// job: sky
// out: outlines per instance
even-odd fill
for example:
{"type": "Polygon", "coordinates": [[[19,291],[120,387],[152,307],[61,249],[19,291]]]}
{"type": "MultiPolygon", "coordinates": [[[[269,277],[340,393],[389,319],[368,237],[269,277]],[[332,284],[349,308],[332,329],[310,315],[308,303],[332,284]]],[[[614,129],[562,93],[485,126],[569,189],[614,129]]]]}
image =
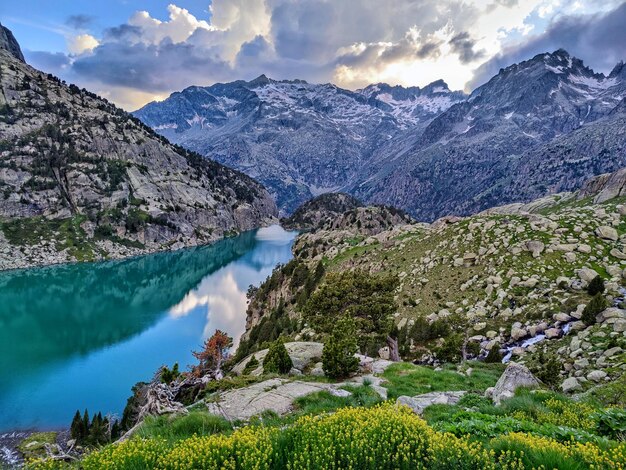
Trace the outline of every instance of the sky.
{"type": "Polygon", "coordinates": [[[626,2],[615,0],[176,0],[167,1],[150,0],[22,0],[0,2],[0,22],[13,31],[29,64],[100,94],[129,111],[189,86],[254,78],[261,74],[277,79],[303,79],[316,83],[331,83],[353,90],[378,82],[411,86],[424,86],[438,79],[444,79],[451,89],[471,90],[484,83],[502,67],[530,58],[536,54],[563,48],[599,72],[608,73],[618,61],[626,59],[626,2]]]}

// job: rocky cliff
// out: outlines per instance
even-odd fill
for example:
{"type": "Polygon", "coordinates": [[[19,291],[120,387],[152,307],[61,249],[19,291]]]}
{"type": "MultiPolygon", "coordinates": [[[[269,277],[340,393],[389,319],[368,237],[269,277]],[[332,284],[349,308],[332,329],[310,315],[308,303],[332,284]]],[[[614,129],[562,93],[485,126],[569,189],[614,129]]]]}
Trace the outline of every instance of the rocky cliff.
{"type": "Polygon", "coordinates": [[[276,219],[277,208],[268,192],[252,178],[199,155],[171,144],[135,118],[94,94],[34,69],[23,62],[19,47],[8,30],[4,29],[0,44],[0,233],[0,269],[61,262],[116,258],[148,252],[207,243],[236,232],[252,229],[276,219]]]}

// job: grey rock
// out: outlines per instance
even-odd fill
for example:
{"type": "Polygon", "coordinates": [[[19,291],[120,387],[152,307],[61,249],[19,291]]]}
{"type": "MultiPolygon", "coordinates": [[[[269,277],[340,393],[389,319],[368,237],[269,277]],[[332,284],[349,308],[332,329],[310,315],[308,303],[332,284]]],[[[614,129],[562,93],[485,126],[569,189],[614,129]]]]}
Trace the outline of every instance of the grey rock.
{"type": "Polygon", "coordinates": [[[568,393],[575,391],[581,390],[583,388],[577,379],[578,378],[572,377],[568,377],[570,378],[565,379],[561,385],[561,388],[563,392],[568,393]]]}
{"type": "Polygon", "coordinates": [[[599,226],[596,230],[595,232],[598,237],[607,240],[614,241],[618,240],[619,237],[617,232],[613,227],[607,226],[599,226]]]}
{"type": "Polygon", "coordinates": [[[446,392],[432,392],[412,397],[406,396],[401,396],[396,400],[396,404],[405,405],[412,409],[417,414],[421,415],[427,407],[436,404],[455,405],[466,392],[464,391],[450,391],[446,392]]]}
{"type": "Polygon", "coordinates": [[[538,380],[530,371],[526,366],[512,362],[511,362],[498,380],[492,392],[491,397],[494,403],[498,404],[504,399],[514,396],[515,390],[520,387],[536,388],[540,386],[540,382],[538,380]]]}
{"type": "Polygon", "coordinates": [[[598,382],[602,381],[606,378],[608,374],[605,372],[601,370],[594,370],[590,372],[586,375],[587,379],[594,382],[598,382]]]}

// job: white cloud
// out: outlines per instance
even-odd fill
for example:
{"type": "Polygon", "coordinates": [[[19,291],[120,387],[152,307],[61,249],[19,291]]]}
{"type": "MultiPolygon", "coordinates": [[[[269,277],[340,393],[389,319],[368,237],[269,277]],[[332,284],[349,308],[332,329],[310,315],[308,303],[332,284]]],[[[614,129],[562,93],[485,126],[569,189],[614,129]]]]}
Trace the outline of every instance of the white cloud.
{"type": "Polygon", "coordinates": [[[68,38],[67,43],[68,51],[72,54],[80,55],[81,54],[92,50],[99,45],[99,41],[94,37],[89,34],[80,34],[68,38]]]}
{"type": "Polygon", "coordinates": [[[199,20],[187,10],[170,3],[167,8],[169,13],[169,21],[161,21],[150,16],[149,12],[145,11],[138,11],[132,15],[128,22],[129,25],[141,28],[142,32],[141,41],[150,44],[158,44],[167,37],[176,44],[187,40],[196,29],[212,30],[213,28],[205,20],[199,20]]]}

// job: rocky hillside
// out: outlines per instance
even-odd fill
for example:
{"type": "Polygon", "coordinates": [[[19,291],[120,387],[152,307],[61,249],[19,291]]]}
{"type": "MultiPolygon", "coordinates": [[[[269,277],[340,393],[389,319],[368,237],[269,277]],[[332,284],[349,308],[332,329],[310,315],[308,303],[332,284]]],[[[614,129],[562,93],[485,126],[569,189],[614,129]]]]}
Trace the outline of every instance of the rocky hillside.
{"type": "Polygon", "coordinates": [[[360,167],[367,163],[374,151],[388,140],[406,131],[424,128],[435,116],[466,97],[462,92],[451,92],[443,81],[437,81],[421,89],[417,87],[405,88],[379,84],[354,92],[330,84],[316,85],[301,80],[277,81],[261,76],[249,82],[241,81],[204,87],[191,87],[173,94],[164,101],[150,103],[133,114],[172,141],[238,169],[259,180],[273,193],[282,211],[287,214],[313,196],[349,186],[354,182],[360,167]]]}
{"type": "Polygon", "coordinates": [[[0,191],[4,194],[0,198],[0,269],[61,262],[123,257],[134,254],[206,243],[235,232],[252,229],[273,220],[277,213],[275,203],[261,185],[245,175],[194,153],[173,145],[136,119],[94,94],[34,69],[24,62],[16,42],[8,30],[3,29],[0,41],[0,191]]]}
{"type": "MultiPolygon", "coordinates": [[[[544,380],[565,391],[581,391],[622,376],[626,368],[626,311],[624,281],[626,277],[626,207],[622,194],[626,170],[612,175],[604,175],[588,182],[580,192],[555,195],[527,204],[505,206],[466,218],[448,217],[431,224],[400,225],[371,236],[360,226],[337,230],[320,230],[300,235],[294,246],[295,259],[284,267],[279,267],[253,297],[248,313],[248,329],[242,345],[250,351],[264,340],[272,339],[274,326],[296,340],[320,338],[301,317],[308,300],[333,272],[363,271],[375,276],[390,275],[397,278],[395,325],[400,352],[404,358],[427,363],[459,360],[463,350],[471,357],[483,358],[495,348],[493,357],[525,363],[544,380]],[[591,300],[598,285],[598,276],[602,279],[600,299],[591,300]]],[[[380,354],[384,356],[389,352],[382,348],[380,354]]]]}
{"type": "Polygon", "coordinates": [[[349,210],[365,206],[362,202],[352,196],[344,193],[325,193],[306,202],[297,208],[291,216],[281,219],[281,224],[285,229],[294,230],[310,230],[319,228],[349,210]]]}
{"type": "Polygon", "coordinates": [[[421,89],[377,84],[352,92],[329,85],[314,85],[299,81],[275,81],[262,76],[250,82],[241,81],[207,87],[190,87],[159,103],[149,104],[135,113],[142,121],[175,142],[206,155],[210,155],[262,181],[273,192],[283,213],[291,213],[300,203],[321,192],[344,191],[367,203],[385,204],[401,208],[420,220],[431,221],[448,214],[466,215],[507,202],[530,201],[548,194],[577,190],[587,178],[626,166],[626,142],[623,130],[626,125],[626,67],[620,62],[608,76],[594,72],[564,50],[557,50],[508,67],[468,96],[452,91],[440,80],[421,89]]]}
{"type": "Polygon", "coordinates": [[[565,51],[560,50],[550,54],[540,54],[529,60],[502,70],[487,83],[474,91],[466,101],[454,105],[437,117],[422,131],[380,148],[378,155],[373,155],[371,165],[364,165],[356,183],[347,190],[363,200],[394,205],[404,209],[421,220],[432,220],[447,214],[465,215],[503,203],[532,200],[547,194],[578,189],[587,178],[602,173],[614,171],[626,165],[626,138],[623,131],[626,121],[623,101],[626,88],[626,67],[620,62],[608,76],[596,73],[565,51]]]}

